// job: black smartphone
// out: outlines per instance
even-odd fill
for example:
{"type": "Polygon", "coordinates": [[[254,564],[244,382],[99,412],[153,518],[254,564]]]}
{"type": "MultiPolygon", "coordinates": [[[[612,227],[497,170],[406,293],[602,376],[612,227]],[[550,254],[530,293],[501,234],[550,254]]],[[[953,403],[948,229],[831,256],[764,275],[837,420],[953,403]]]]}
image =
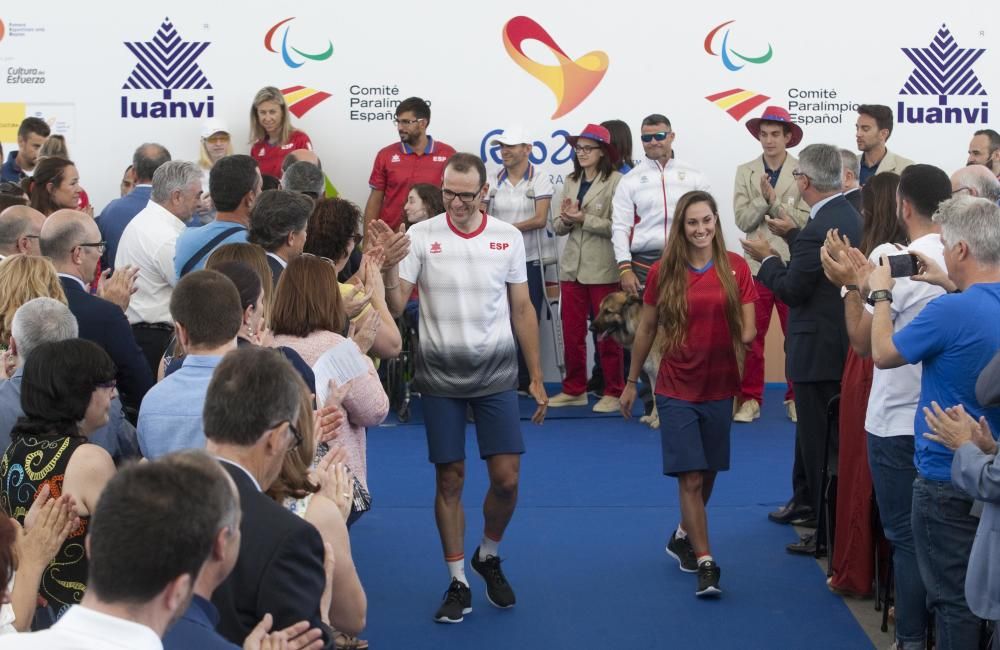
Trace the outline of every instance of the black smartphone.
{"type": "Polygon", "coordinates": [[[905,254],[888,256],[888,259],[891,277],[909,277],[918,274],[918,260],[917,256],[912,254],[905,254]]]}

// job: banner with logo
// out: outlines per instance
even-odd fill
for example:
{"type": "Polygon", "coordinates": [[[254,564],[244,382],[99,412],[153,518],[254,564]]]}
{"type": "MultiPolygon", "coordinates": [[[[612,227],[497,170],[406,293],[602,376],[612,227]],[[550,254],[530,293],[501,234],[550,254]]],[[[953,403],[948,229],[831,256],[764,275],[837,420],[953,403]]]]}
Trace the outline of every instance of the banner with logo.
{"type": "Polygon", "coordinates": [[[559,185],[573,165],[565,137],[591,124],[618,117],[633,126],[635,158],[643,156],[637,130],[644,115],[662,112],[673,122],[675,155],[706,173],[721,207],[727,244],[736,251],[739,234],[731,219],[732,190],[736,166],[762,154],[744,124],[770,104],[786,107],[805,132],[802,146],[819,141],[854,149],[857,103],[890,105],[897,120],[888,147],[908,158],[940,166],[950,173],[964,164],[973,131],[991,126],[991,93],[1000,92],[1000,63],[995,28],[1000,9],[988,3],[913,4],[841,2],[834,11],[803,5],[763,7],[729,0],[700,4],[696,12],[644,0],[625,6],[536,3],[518,6],[440,0],[429,7],[396,0],[374,3],[211,3],[177,0],[168,6],[134,5],[127,8],[61,0],[46,4],[17,3],[0,6],[0,137],[8,153],[13,146],[10,116],[37,114],[64,128],[83,183],[98,210],[116,195],[121,175],[138,143],[157,140],[177,158],[197,159],[201,122],[214,116],[229,123],[236,152],[247,152],[251,99],[262,86],[282,89],[297,127],[309,135],[329,177],[344,196],[363,206],[374,153],[398,137],[392,121],[396,104],[414,94],[432,102],[431,135],[461,150],[478,153],[494,169],[501,161],[488,140],[510,125],[521,125],[534,134],[533,162],[559,185]]]}

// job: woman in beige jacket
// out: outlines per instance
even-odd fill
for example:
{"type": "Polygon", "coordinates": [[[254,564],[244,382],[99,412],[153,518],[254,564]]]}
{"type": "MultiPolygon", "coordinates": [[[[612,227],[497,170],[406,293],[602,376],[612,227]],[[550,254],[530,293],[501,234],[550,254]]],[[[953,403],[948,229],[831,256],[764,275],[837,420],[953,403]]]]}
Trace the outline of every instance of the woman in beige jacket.
{"type": "MultiPolygon", "coordinates": [[[[586,336],[588,315],[598,313],[603,297],[619,289],[617,268],[611,241],[612,199],[622,174],[616,171],[618,154],[610,143],[610,134],[604,126],[589,124],[579,136],[567,138],[575,150],[574,172],[567,176],[554,225],[557,235],[567,235],[566,245],[560,261],[561,313],[564,337],[566,374],[561,393],[550,399],[549,406],[586,406],[587,362],[586,336]]],[[[598,353],[605,382],[604,394],[594,407],[594,412],[616,412],[619,408],[619,397],[623,388],[623,349],[609,337],[598,342],[598,353]]]]}

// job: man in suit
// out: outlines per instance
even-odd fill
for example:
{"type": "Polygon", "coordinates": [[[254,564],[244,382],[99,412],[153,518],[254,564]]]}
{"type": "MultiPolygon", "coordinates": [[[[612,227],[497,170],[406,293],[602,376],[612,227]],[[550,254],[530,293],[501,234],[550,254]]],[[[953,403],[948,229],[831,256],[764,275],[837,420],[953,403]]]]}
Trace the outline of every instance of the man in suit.
{"type": "Polygon", "coordinates": [[[842,191],[845,198],[860,215],[861,212],[861,188],[858,180],[860,172],[860,159],[858,155],[847,149],[841,148],[840,153],[842,158],[843,170],[843,178],[842,191]]]}
{"type": "MultiPolygon", "coordinates": [[[[793,382],[797,414],[796,437],[802,464],[814,511],[818,512],[827,424],[827,403],[840,391],[840,381],[849,344],[839,290],[824,275],[819,254],[828,231],[835,228],[853,242],[860,241],[861,225],[860,216],[841,194],[843,167],[839,149],[830,145],[815,144],[805,148],[793,173],[801,196],[810,207],[809,221],[791,242],[791,257],[787,266],[766,239],[741,240],[745,251],[752,258],[762,262],[757,278],[790,308],[786,344],[786,375],[793,382]]],[[[789,552],[812,553],[816,551],[816,535],[809,535],[799,543],[788,545],[789,552]]]]}
{"type": "Polygon", "coordinates": [[[264,493],[278,476],[287,453],[303,441],[296,428],[304,387],[293,367],[277,351],[256,347],[249,347],[229,352],[216,369],[206,395],[203,417],[208,452],[219,458],[239,491],[242,515],[239,558],[231,573],[213,594],[212,601],[220,613],[218,632],[239,645],[267,613],[272,614],[274,629],[283,629],[303,620],[323,630],[324,648],[334,648],[333,633],[321,622],[320,601],[325,587],[324,544],[315,527],[287,510],[264,493]]]}
{"type": "Polygon", "coordinates": [[[0,260],[8,256],[17,254],[32,255],[39,255],[38,241],[41,229],[46,217],[40,212],[26,205],[14,205],[0,211],[0,260]]]}
{"type": "Polygon", "coordinates": [[[51,259],[58,273],[70,308],[79,323],[79,337],[93,341],[104,348],[116,365],[118,387],[124,404],[134,417],[143,397],[154,383],[152,372],[135,340],[121,303],[127,305],[135,273],[134,269],[120,268],[107,282],[108,286],[103,296],[115,299],[118,303],[90,294],[86,284],[93,279],[104,246],[97,226],[93,219],[84,213],[71,210],[59,210],[48,217],[41,231],[40,244],[42,254],[51,259]]]}
{"type": "Polygon", "coordinates": [[[893,172],[898,174],[913,161],[888,151],[886,144],[891,135],[893,127],[893,111],[888,106],[872,104],[858,106],[858,116],[856,124],[856,141],[858,150],[863,152],[858,180],[861,186],[865,185],[869,178],[878,173],[893,172]]]}
{"type": "Polygon", "coordinates": [[[250,214],[249,242],[260,245],[266,251],[268,264],[271,270],[273,282],[276,286],[282,272],[289,262],[301,255],[306,241],[308,221],[314,206],[313,200],[302,194],[285,190],[269,190],[260,194],[256,201],[250,214]]]}
{"type": "MultiPolygon", "coordinates": [[[[800,228],[808,219],[808,210],[800,199],[796,182],[791,173],[799,161],[786,150],[799,144],[802,138],[802,129],[794,123],[786,110],[775,105],[765,108],[762,117],[749,120],[746,127],[762,147],[763,154],[737,168],[734,192],[734,213],[736,224],[743,232],[768,240],[784,261],[788,261],[788,247],[784,240],[768,228],[768,224],[774,217],[785,216],[800,228]]],[[[758,297],[755,305],[757,337],[747,353],[744,376],[736,410],[733,419],[737,422],[750,422],[758,418],[763,400],[764,376],[764,343],[774,309],[777,309],[782,331],[786,331],[788,308],[764,286],[756,282],[758,297]]],[[[790,381],[784,398],[787,416],[794,421],[795,415],[792,386],[790,381]]],[[[759,271],[759,263],[748,257],[751,271],[759,271]]],[[[805,504],[809,499],[800,499],[805,504]]]]}
{"type": "Polygon", "coordinates": [[[134,187],[128,194],[109,203],[97,218],[102,240],[106,242],[107,247],[101,257],[101,266],[106,269],[114,267],[118,244],[127,225],[135,216],[147,206],[152,193],[152,180],[154,172],[164,163],[171,160],[170,152],[161,145],[154,143],[145,143],[137,148],[133,155],[132,169],[135,179],[134,187]]]}

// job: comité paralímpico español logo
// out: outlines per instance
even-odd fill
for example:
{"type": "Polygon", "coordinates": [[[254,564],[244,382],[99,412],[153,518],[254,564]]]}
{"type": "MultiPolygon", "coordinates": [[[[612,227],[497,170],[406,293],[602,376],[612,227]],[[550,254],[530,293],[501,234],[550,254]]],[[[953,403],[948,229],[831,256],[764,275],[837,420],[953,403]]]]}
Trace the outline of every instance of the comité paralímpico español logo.
{"type": "Polygon", "coordinates": [[[124,93],[121,98],[121,118],[205,118],[214,116],[214,96],[208,95],[199,101],[173,101],[173,91],[211,91],[212,87],[197,63],[197,59],[208,46],[208,42],[191,42],[183,41],[169,18],[165,18],[151,41],[139,42],[124,42],[126,46],[139,61],[121,88],[132,91],[162,91],[162,101],[132,101],[124,93]]]}
{"type": "Polygon", "coordinates": [[[706,36],[704,43],[704,48],[707,53],[713,56],[720,56],[724,67],[733,72],[741,70],[747,63],[754,64],[762,64],[770,61],[773,55],[772,45],[768,43],[766,52],[758,56],[747,56],[732,49],[729,42],[731,30],[727,27],[736,21],[729,20],[713,28],[706,36]],[[720,47],[716,53],[714,43],[717,35],[724,28],[720,47]],[[743,63],[735,60],[740,59],[743,63]]]}
{"type": "Polygon", "coordinates": [[[948,97],[986,97],[986,93],[973,69],[973,65],[986,51],[982,48],[960,48],[946,25],[942,24],[928,46],[917,48],[902,48],[903,52],[915,66],[899,94],[910,99],[918,96],[937,96],[937,105],[927,106],[907,106],[908,101],[898,100],[896,118],[897,123],[927,124],[948,123],[986,124],[988,120],[988,101],[984,98],[978,106],[948,106],[948,97]]]}
{"type": "Polygon", "coordinates": [[[279,28],[284,26],[281,38],[281,53],[284,63],[290,68],[295,69],[304,65],[306,61],[297,59],[293,54],[308,60],[320,62],[328,59],[333,55],[334,49],[332,42],[328,40],[326,48],[322,52],[308,53],[288,44],[290,28],[289,22],[295,19],[295,17],[289,17],[273,25],[267,32],[264,39],[265,48],[272,53],[278,52],[274,47],[274,37],[279,28]]]}
{"type": "Polygon", "coordinates": [[[610,63],[606,52],[596,50],[587,53],[575,60],[571,59],[546,31],[537,22],[525,16],[516,16],[505,24],[502,31],[503,42],[506,50],[516,64],[547,86],[555,95],[557,102],[556,109],[550,119],[556,119],[571,112],[590,95],[604,77],[610,63]],[[522,43],[528,40],[535,40],[548,48],[558,61],[558,65],[546,65],[530,59],[522,49],[522,43]]]}

